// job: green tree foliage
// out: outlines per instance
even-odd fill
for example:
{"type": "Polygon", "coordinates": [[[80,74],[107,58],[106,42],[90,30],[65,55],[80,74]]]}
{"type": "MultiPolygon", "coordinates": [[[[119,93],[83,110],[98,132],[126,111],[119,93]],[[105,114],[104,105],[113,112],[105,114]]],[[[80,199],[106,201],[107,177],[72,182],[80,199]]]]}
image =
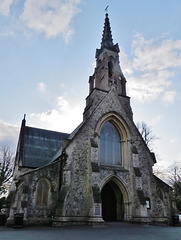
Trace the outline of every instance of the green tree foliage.
{"type": "Polygon", "coordinates": [[[7,146],[3,146],[5,147],[0,148],[0,198],[5,194],[7,193],[8,189],[8,184],[10,181],[12,177],[13,168],[14,160],[13,154],[9,147],[7,146]]]}

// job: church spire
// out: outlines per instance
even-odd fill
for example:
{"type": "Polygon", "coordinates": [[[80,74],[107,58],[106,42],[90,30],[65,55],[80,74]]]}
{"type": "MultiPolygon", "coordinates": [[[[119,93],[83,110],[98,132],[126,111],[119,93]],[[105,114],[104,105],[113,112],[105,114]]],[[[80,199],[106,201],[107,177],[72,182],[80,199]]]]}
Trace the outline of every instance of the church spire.
{"type": "Polygon", "coordinates": [[[112,37],[110,24],[108,16],[108,13],[106,13],[106,17],[105,20],[103,33],[102,37],[101,48],[108,47],[113,47],[113,41],[112,37]]]}
{"type": "Polygon", "coordinates": [[[119,53],[119,48],[118,44],[115,44],[114,46],[113,42],[111,30],[110,23],[108,15],[108,13],[106,13],[105,21],[104,26],[104,28],[102,36],[101,47],[100,49],[96,49],[96,59],[102,52],[104,48],[105,50],[105,48],[117,53],[119,53]]]}
{"type": "MultiPolygon", "coordinates": [[[[110,91],[113,85],[119,95],[126,96],[126,80],[122,72],[119,62],[119,48],[118,44],[114,44],[113,42],[110,24],[108,14],[106,11],[106,13],[103,32],[102,37],[101,47],[100,49],[96,49],[96,66],[94,74],[89,79],[90,94],[94,88],[101,90],[102,91],[110,91]]],[[[107,12],[107,8],[105,9],[107,12]]]]}
{"type": "Polygon", "coordinates": [[[119,48],[118,44],[114,44],[113,42],[110,24],[108,16],[108,12],[106,14],[104,26],[102,37],[101,45],[100,49],[96,49],[96,66],[93,75],[89,77],[89,95],[86,100],[86,107],[84,113],[84,120],[90,115],[98,104],[101,99],[105,96],[106,92],[114,91],[121,100],[126,106],[132,118],[132,113],[130,109],[129,97],[127,97],[126,90],[126,80],[121,69],[119,61],[119,48]]]}

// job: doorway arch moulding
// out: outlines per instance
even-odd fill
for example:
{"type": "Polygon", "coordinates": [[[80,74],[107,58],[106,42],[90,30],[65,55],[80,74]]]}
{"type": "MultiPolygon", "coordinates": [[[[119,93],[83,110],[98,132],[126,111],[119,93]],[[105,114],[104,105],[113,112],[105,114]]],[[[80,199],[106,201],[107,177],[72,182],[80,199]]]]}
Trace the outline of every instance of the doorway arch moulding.
{"type": "Polygon", "coordinates": [[[123,220],[126,221],[130,221],[131,217],[131,212],[130,208],[131,208],[130,194],[128,189],[124,180],[115,175],[110,175],[107,177],[101,182],[100,187],[100,191],[101,193],[104,187],[105,186],[111,182],[115,183],[116,185],[119,189],[121,194],[122,194],[123,198],[124,214],[124,216],[123,220]]]}

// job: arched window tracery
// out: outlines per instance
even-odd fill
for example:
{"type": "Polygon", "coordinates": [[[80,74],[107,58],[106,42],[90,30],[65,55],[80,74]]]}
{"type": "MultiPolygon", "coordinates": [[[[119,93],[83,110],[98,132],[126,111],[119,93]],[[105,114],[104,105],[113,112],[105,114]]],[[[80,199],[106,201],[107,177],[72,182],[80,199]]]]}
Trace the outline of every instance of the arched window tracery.
{"type": "Polygon", "coordinates": [[[109,121],[103,125],[103,126],[100,132],[100,137],[99,156],[100,164],[111,165],[120,165],[121,163],[121,139],[118,131],[114,125],[109,121]]]}

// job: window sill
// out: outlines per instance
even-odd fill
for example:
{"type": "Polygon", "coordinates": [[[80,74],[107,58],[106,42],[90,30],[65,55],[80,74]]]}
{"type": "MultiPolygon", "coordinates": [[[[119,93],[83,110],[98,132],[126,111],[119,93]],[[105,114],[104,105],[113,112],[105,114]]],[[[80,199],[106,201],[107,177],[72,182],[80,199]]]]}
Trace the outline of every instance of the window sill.
{"type": "Polygon", "coordinates": [[[99,165],[100,170],[101,169],[110,170],[116,170],[122,172],[130,172],[123,167],[118,165],[109,165],[103,164],[105,165],[99,165]]]}

